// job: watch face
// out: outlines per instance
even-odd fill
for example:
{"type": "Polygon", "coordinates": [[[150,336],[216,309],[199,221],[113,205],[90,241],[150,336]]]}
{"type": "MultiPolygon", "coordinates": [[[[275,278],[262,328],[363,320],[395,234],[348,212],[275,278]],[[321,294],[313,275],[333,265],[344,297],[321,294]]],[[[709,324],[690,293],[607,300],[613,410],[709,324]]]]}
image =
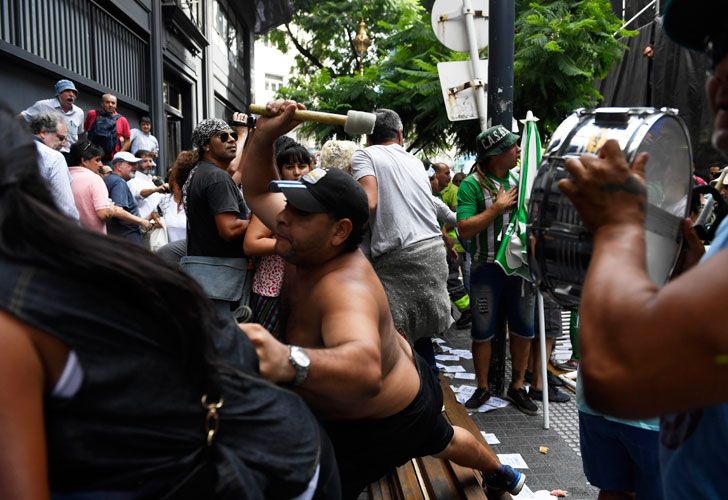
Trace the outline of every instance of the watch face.
{"type": "Polygon", "coordinates": [[[308,367],[310,363],[310,360],[307,354],[300,348],[296,348],[291,350],[291,356],[297,365],[304,367],[308,367]]]}

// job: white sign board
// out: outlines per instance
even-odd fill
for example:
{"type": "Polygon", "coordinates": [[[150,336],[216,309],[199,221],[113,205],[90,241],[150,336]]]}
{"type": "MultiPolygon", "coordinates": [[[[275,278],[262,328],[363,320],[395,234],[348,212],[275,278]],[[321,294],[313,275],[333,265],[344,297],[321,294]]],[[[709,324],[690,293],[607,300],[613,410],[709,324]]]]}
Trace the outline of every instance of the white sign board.
{"type": "MultiPolygon", "coordinates": [[[[470,51],[463,12],[463,0],[436,0],[432,8],[431,19],[432,28],[438,40],[444,45],[452,50],[460,52],[466,52],[470,51]]],[[[475,11],[474,22],[478,50],[485,48],[488,44],[488,0],[471,0],[471,8],[475,11]]]]}
{"type": "MultiPolygon", "coordinates": [[[[448,118],[451,121],[458,121],[474,119],[478,119],[478,115],[475,90],[471,85],[471,62],[467,61],[439,62],[437,67],[448,118]]],[[[487,60],[480,60],[481,68],[481,74],[487,75],[487,60]]],[[[487,106],[487,91],[485,93],[487,106]]]]}

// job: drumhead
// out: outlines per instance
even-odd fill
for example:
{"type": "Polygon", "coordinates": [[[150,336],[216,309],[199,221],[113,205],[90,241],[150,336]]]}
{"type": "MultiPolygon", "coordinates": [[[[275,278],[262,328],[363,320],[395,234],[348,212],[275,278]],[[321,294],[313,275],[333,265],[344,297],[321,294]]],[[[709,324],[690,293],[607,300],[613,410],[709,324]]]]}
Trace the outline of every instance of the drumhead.
{"type": "Polygon", "coordinates": [[[565,308],[577,308],[592,249],[591,234],[587,230],[573,205],[557,188],[558,181],[568,176],[563,164],[566,158],[590,153],[595,154],[608,139],[617,140],[629,163],[642,151],[650,155],[644,170],[648,204],[645,228],[647,271],[653,282],[660,287],[669,279],[677,259],[682,241],[680,229],[681,220],[688,215],[689,205],[692,159],[689,138],[686,128],[674,110],[646,108],[600,108],[592,111],[580,110],[567,118],[557,129],[544,155],[535,178],[528,209],[529,259],[532,276],[541,289],[565,308]]]}

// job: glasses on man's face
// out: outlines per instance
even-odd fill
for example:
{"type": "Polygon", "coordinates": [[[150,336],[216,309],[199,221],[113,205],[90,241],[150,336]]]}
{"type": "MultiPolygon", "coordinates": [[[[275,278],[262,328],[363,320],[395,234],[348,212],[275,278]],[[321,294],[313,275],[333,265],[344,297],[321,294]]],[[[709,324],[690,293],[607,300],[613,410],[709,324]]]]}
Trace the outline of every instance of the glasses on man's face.
{"type": "Polygon", "coordinates": [[[57,133],[56,135],[58,140],[61,142],[63,142],[65,141],[67,136],[66,135],[62,135],[57,133]]]}
{"type": "Polygon", "coordinates": [[[224,143],[228,142],[229,138],[233,138],[233,141],[237,141],[239,135],[235,132],[223,132],[219,134],[220,141],[224,143]]]}

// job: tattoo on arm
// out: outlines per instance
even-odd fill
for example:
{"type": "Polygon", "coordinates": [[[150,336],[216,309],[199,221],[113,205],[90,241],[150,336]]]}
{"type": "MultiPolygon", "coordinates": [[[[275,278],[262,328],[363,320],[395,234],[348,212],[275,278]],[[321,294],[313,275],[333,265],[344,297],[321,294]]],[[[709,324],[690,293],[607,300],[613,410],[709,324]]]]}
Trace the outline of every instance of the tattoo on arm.
{"type": "Polygon", "coordinates": [[[603,185],[600,189],[605,192],[610,193],[614,192],[623,191],[635,195],[643,195],[646,191],[643,184],[633,177],[628,177],[624,182],[620,184],[610,183],[603,185]]]}

